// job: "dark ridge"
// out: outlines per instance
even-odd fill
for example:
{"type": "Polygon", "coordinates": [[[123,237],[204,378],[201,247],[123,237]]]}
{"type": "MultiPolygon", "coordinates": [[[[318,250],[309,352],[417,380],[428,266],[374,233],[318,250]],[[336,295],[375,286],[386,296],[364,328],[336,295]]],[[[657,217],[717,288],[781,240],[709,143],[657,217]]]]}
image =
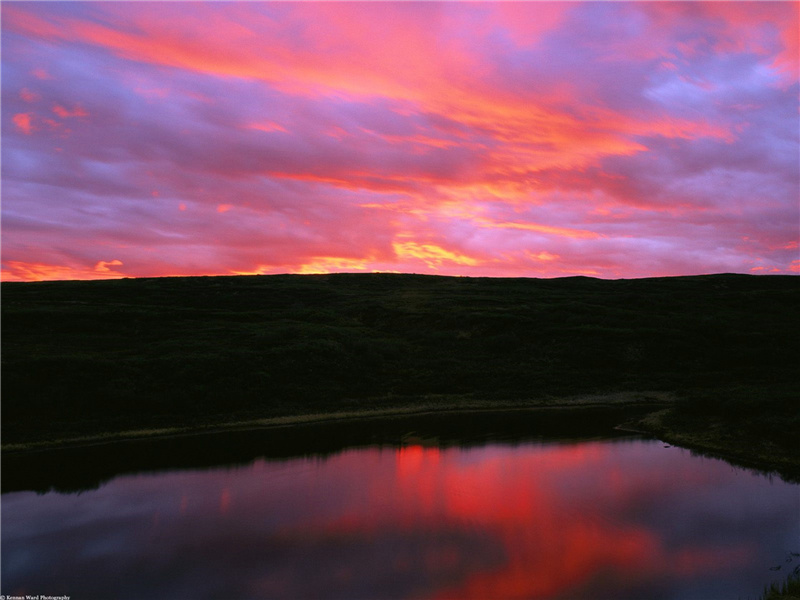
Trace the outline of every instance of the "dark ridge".
{"type": "Polygon", "coordinates": [[[712,416],[782,447],[792,445],[799,429],[796,372],[800,359],[800,279],[795,276],[723,274],[660,278],[609,280],[582,277],[543,279],[344,273],[340,274],[161,278],[2,284],[2,442],[7,445],[150,427],[207,426],[215,422],[347,410],[367,410],[474,399],[503,402],[556,399],[579,395],[658,390],[678,393],[682,413],[700,420],[712,416]]]}

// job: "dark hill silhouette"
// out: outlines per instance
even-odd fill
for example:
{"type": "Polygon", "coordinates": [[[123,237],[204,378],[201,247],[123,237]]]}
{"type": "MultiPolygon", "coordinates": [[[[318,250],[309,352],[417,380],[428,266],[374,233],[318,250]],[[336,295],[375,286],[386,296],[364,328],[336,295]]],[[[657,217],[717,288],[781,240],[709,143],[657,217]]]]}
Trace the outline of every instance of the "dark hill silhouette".
{"type": "Polygon", "coordinates": [[[479,400],[484,403],[553,402],[578,395],[657,390],[677,393],[679,413],[699,423],[708,418],[733,420],[781,445],[789,443],[800,429],[796,396],[796,368],[800,361],[800,278],[788,276],[715,275],[609,281],[584,277],[549,279],[447,277],[397,274],[332,274],[131,279],[2,284],[2,438],[5,445],[135,428],[204,425],[218,421],[349,410],[368,410],[424,403],[425,407],[479,400]]]}

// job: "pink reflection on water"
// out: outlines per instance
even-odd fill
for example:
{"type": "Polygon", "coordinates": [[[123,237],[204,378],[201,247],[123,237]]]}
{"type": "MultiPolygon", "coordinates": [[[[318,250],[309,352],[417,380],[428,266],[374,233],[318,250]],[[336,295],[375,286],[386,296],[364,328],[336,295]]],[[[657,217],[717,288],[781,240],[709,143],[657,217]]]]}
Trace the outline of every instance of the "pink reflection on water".
{"type": "Polygon", "coordinates": [[[231,497],[230,490],[226,488],[221,491],[220,498],[219,507],[219,511],[221,515],[226,515],[228,512],[230,507],[231,497]]]}
{"type": "Polygon", "coordinates": [[[770,481],[720,461],[698,459],[678,449],[665,449],[658,443],[637,440],[613,443],[491,445],[469,448],[403,447],[350,449],[328,457],[255,462],[245,467],[121,477],[96,490],[76,496],[18,493],[3,495],[3,532],[4,552],[3,575],[9,594],[31,582],[63,581],[66,594],[93,596],[93,590],[135,589],[140,596],[162,597],[165,589],[181,597],[313,597],[472,598],[641,597],[646,590],[674,599],[718,584],[719,596],[756,593],[771,579],[765,571],[773,554],[782,558],[797,540],[798,486],[770,481]],[[15,562],[13,553],[24,551],[37,561],[15,562]],[[149,523],[154,538],[143,540],[140,524],[149,523]]]}

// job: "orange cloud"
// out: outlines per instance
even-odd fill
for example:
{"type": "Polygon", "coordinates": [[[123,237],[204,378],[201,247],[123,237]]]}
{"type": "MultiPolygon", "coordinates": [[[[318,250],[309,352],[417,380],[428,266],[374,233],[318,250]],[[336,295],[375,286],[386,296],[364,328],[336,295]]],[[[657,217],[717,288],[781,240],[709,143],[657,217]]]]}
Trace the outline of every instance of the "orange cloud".
{"type": "Polygon", "coordinates": [[[361,271],[370,270],[370,264],[373,262],[371,258],[358,259],[335,257],[315,257],[311,262],[305,263],[294,269],[290,270],[290,273],[297,274],[320,274],[347,271],[361,271]]]}
{"type": "Polygon", "coordinates": [[[446,262],[462,265],[475,266],[482,262],[476,259],[457,252],[453,252],[433,244],[419,244],[415,242],[396,242],[392,244],[396,255],[401,259],[418,259],[424,262],[429,268],[436,269],[446,262]]]}
{"type": "Polygon", "coordinates": [[[123,263],[118,260],[111,261],[100,261],[92,268],[80,266],[46,264],[42,263],[32,263],[20,261],[5,261],[6,266],[2,271],[2,281],[33,281],[115,279],[127,276],[109,267],[122,266],[123,263]]]}
{"type": "Polygon", "coordinates": [[[110,273],[113,271],[108,267],[115,266],[121,266],[124,264],[120,261],[115,259],[111,261],[100,261],[94,266],[94,271],[100,273],[110,273]]]}
{"type": "Polygon", "coordinates": [[[603,237],[602,235],[591,231],[575,229],[531,223],[501,222],[495,222],[488,219],[481,218],[474,221],[481,227],[490,228],[513,229],[523,230],[560,236],[571,238],[588,238],[593,239],[603,237]]]}

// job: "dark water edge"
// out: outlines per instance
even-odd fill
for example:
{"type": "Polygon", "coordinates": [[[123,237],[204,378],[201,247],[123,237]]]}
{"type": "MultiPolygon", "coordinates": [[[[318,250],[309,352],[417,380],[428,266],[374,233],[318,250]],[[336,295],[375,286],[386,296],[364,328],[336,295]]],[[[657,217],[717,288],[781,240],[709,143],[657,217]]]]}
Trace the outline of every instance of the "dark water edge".
{"type": "MultiPolygon", "coordinates": [[[[512,412],[443,415],[345,423],[354,440],[378,440],[356,448],[341,438],[345,430],[334,425],[288,428],[158,440],[147,452],[155,457],[167,442],[182,442],[186,468],[133,468],[92,490],[66,493],[16,492],[3,495],[3,593],[64,593],[76,598],[266,598],[351,600],[355,598],[572,598],[619,600],[689,600],[757,597],[762,585],[779,582],[795,565],[800,488],[713,460],[703,460],[657,440],[603,428],[602,415],[579,421],[512,412]],[[203,465],[203,452],[213,456],[226,447],[247,464],[203,465]],[[537,423],[548,431],[536,435],[537,423]]],[[[108,445],[80,449],[96,453],[73,456],[74,460],[94,460],[108,445]]],[[[132,453],[144,456],[142,444],[120,444],[132,453]]],[[[177,465],[174,452],[159,462],[177,465]]]]}
{"type": "Polygon", "coordinates": [[[778,440],[768,431],[750,431],[744,426],[723,418],[705,415],[687,415],[676,409],[666,409],[653,412],[636,421],[625,423],[629,429],[646,433],[656,438],[688,450],[694,455],[721,459],[731,464],[748,469],[767,476],[778,476],[786,482],[800,483],[800,447],[795,441],[778,440]]]}
{"type": "Polygon", "coordinates": [[[418,414],[289,425],[257,429],[181,435],[122,441],[47,450],[2,454],[2,493],[24,491],[69,493],[97,489],[104,483],[120,475],[186,469],[199,469],[248,464],[259,458],[274,460],[316,456],[325,457],[345,449],[379,445],[398,447],[411,444],[443,448],[475,446],[491,442],[514,444],[532,441],[569,441],[626,436],[631,434],[616,428],[619,424],[642,416],[653,409],[648,406],[638,407],[494,410],[418,414]]]}
{"type": "Polygon", "coordinates": [[[695,440],[692,436],[678,432],[646,432],[651,436],[678,447],[688,450],[692,456],[722,460],[732,465],[770,478],[777,477],[788,483],[800,483],[800,466],[796,463],[788,463],[782,462],[778,464],[768,460],[748,457],[746,448],[735,448],[716,445],[709,446],[695,440]]]}

